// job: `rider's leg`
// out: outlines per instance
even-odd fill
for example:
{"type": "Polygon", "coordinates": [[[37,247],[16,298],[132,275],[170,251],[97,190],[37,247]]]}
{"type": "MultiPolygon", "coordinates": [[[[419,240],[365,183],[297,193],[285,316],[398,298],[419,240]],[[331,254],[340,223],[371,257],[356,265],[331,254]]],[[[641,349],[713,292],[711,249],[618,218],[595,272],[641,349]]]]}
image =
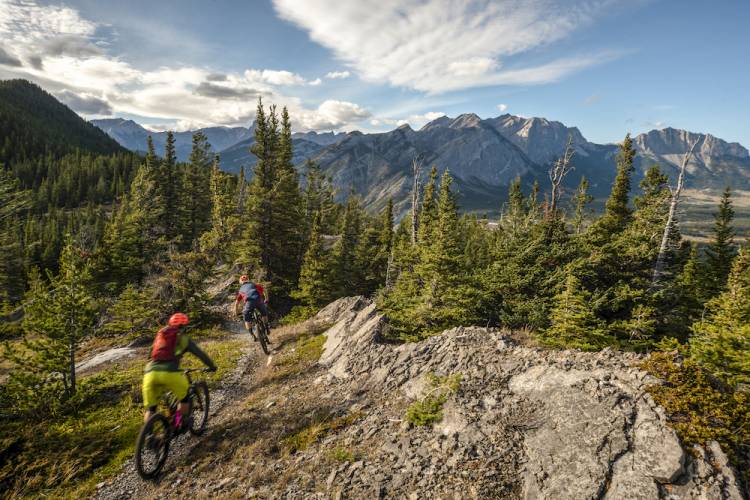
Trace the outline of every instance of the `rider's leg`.
{"type": "Polygon", "coordinates": [[[144,414],[144,422],[146,422],[155,412],[160,397],[164,389],[159,382],[157,372],[151,371],[144,374],[142,385],[143,404],[145,409],[144,414]]]}
{"type": "Polygon", "coordinates": [[[250,334],[254,339],[255,337],[252,328],[252,322],[253,320],[252,315],[253,309],[253,305],[251,301],[247,301],[244,306],[242,311],[244,323],[246,329],[250,334]]]}

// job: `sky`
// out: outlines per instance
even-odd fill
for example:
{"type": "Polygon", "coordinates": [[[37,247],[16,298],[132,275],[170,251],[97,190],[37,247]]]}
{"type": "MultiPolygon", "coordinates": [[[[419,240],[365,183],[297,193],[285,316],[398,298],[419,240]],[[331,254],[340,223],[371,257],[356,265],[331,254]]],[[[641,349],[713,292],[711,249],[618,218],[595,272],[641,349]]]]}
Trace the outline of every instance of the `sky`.
{"type": "Polygon", "coordinates": [[[543,117],[577,127],[588,140],[601,143],[620,141],[627,131],[634,134],[668,126],[706,133],[750,147],[750,0],[354,0],[210,0],[113,1],[101,0],[0,0],[0,79],[25,78],[34,81],[87,119],[124,117],[155,130],[187,130],[207,126],[248,126],[254,119],[258,96],[266,103],[288,107],[295,130],[384,132],[406,123],[416,129],[442,115],[454,116],[472,112],[484,118],[506,114],[543,117]]]}

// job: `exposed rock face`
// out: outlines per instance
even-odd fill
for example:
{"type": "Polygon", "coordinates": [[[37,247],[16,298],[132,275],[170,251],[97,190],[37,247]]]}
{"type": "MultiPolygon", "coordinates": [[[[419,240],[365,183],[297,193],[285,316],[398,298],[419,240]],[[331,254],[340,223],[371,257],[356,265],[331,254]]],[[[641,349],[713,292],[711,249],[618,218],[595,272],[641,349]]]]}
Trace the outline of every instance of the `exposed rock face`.
{"type": "Polygon", "coordinates": [[[689,176],[688,182],[694,184],[721,187],[721,183],[739,188],[746,187],[750,179],[750,155],[747,149],[738,143],[730,143],[709,134],[700,134],[672,128],[653,130],[647,133],[638,135],[634,140],[637,151],[644,161],[657,162],[669,166],[676,167],[681,164],[685,152],[689,150],[693,143],[697,142],[697,146],[687,168],[689,176]]]}
{"type": "Polygon", "coordinates": [[[357,402],[357,407],[371,408],[370,414],[347,431],[353,436],[369,437],[386,429],[389,415],[425,393],[427,374],[447,375],[461,373],[461,389],[444,404],[442,421],[431,428],[412,428],[404,422],[396,433],[382,434],[379,447],[369,445],[368,459],[358,462],[343,474],[333,471],[327,487],[350,497],[370,494],[403,497],[570,499],[743,498],[734,475],[718,444],[695,457],[685,452],[665,416],[644,389],[657,381],[635,367],[640,356],[606,350],[598,353],[552,352],[518,346],[497,330],[482,328],[456,328],[418,343],[398,345],[383,343],[380,336],[385,324],[372,303],[358,296],[334,302],[320,312],[317,319],[331,323],[320,364],[327,368],[327,375],[320,382],[330,385],[330,392],[357,402]]]}

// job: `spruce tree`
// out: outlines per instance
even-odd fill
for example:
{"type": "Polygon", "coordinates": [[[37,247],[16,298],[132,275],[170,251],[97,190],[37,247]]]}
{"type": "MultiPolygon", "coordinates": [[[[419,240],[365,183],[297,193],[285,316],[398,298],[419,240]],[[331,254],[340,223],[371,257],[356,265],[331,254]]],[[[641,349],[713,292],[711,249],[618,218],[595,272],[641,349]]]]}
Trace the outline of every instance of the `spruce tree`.
{"type": "Polygon", "coordinates": [[[174,135],[172,131],[168,131],[166,139],[164,157],[161,161],[158,170],[158,178],[155,183],[158,195],[158,201],[159,205],[157,211],[166,238],[169,243],[179,236],[178,232],[179,228],[177,222],[179,204],[178,195],[180,192],[180,178],[178,174],[174,135]]]}
{"type": "Polygon", "coordinates": [[[419,262],[416,267],[415,271],[422,284],[419,294],[419,303],[413,312],[416,325],[422,328],[424,334],[464,323],[470,324],[475,319],[476,297],[476,290],[471,278],[463,267],[463,256],[462,247],[459,237],[458,209],[452,189],[452,178],[447,169],[441,178],[437,209],[437,213],[431,238],[422,248],[419,262]]]}
{"type": "Polygon", "coordinates": [[[249,221],[242,259],[247,265],[260,267],[274,286],[274,294],[282,300],[297,286],[304,233],[304,220],[297,173],[292,163],[291,123],[285,108],[282,113],[281,132],[275,107],[271,106],[268,117],[263,109],[262,102],[259,98],[255,132],[255,142],[250,151],[259,158],[254,168],[254,175],[248,189],[248,205],[245,216],[249,221]]]}
{"type": "Polygon", "coordinates": [[[329,181],[322,172],[318,164],[308,159],[305,164],[305,187],[303,195],[303,208],[308,232],[312,225],[312,219],[318,212],[321,216],[320,227],[321,232],[325,234],[330,234],[334,231],[339,215],[338,210],[340,207],[335,201],[335,190],[329,181]]]}
{"type": "Polygon", "coordinates": [[[307,316],[332,300],[331,279],[331,263],[327,252],[324,247],[321,236],[320,227],[321,216],[319,212],[313,215],[313,219],[308,246],[304,258],[300,275],[298,288],[292,293],[292,297],[300,302],[305,310],[303,315],[307,316]]]}
{"type": "Polygon", "coordinates": [[[61,374],[61,387],[53,390],[55,398],[65,399],[75,394],[77,387],[77,380],[75,367],[76,353],[82,340],[93,331],[97,316],[94,301],[90,292],[91,274],[80,249],[69,240],[64,247],[60,263],[60,273],[56,276],[49,276],[50,284],[44,283],[38,273],[34,273],[26,303],[23,327],[25,333],[24,346],[30,354],[26,357],[16,355],[12,358],[38,380],[47,383],[54,387],[55,374],[61,374]]]}
{"type": "Polygon", "coordinates": [[[708,312],[705,319],[700,321],[693,326],[693,336],[690,340],[690,350],[691,356],[714,373],[726,379],[732,384],[739,383],[750,384],[750,309],[750,249],[746,247],[740,251],[733,263],[726,290],[717,297],[711,300],[707,306],[708,312]]]}
{"type": "Polygon", "coordinates": [[[233,252],[234,237],[239,223],[236,207],[236,201],[232,183],[233,177],[221,171],[219,155],[214,156],[210,172],[209,182],[211,203],[210,222],[210,229],[201,238],[201,247],[204,251],[214,254],[220,262],[226,261],[233,252]]]}
{"type": "Polygon", "coordinates": [[[611,342],[602,330],[599,321],[592,311],[590,303],[590,296],[582,287],[580,282],[574,274],[569,273],[566,279],[564,289],[554,299],[554,304],[550,314],[551,326],[539,334],[541,342],[552,347],[565,348],[576,348],[586,350],[597,350],[607,345],[611,342]]]}
{"type": "Polygon", "coordinates": [[[211,209],[210,176],[210,145],[205,135],[201,132],[193,133],[191,155],[184,171],[182,186],[179,198],[181,205],[180,209],[183,248],[187,249],[209,228],[211,209]]]}
{"type": "Polygon", "coordinates": [[[731,199],[731,190],[727,187],[723,193],[719,208],[715,216],[713,241],[708,246],[706,250],[706,290],[709,298],[716,296],[724,290],[731,267],[732,260],[737,252],[734,243],[734,237],[735,233],[732,223],[734,216],[734,211],[731,199]]]}
{"type": "Polygon", "coordinates": [[[358,266],[357,253],[362,227],[362,211],[357,195],[350,194],[345,209],[342,222],[340,236],[333,249],[334,269],[333,281],[335,293],[337,297],[349,295],[350,291],[360,289],[362,280],[362,269],[358,266]]]}
{"type": "Polygon", "coordinates": [[[633,162],[636,153],[629,133],[621,144],[617,160],[617,172],[610,195],[605,204],[605,213],[589,229],[590,236],[594,244],[601,244],[611,240],[616,235],[625,228],[632,218],[632,212],[628,204],[631,185],[631,177],[634,169],[633,162]]]}
{"type": "Polygon", "coordinates": [[[435,198],[436,187],[438,174],[436,165],[431,168],[428,182],[424,189],[422,203],[420,208],[418,227],[418,244],[423,245],[430,241],[433,223],[437,218],[437,201],[435,198]]]}

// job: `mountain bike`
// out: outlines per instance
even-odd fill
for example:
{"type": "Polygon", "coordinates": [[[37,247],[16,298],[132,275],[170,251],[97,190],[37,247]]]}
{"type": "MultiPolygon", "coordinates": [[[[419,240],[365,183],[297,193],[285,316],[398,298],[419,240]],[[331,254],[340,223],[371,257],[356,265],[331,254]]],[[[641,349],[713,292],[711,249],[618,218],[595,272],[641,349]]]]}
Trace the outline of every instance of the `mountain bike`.
{"type": "Polygon", "coordinates": [[[267,320],[260,312],[258,308],[254,308],[253,311],[253,326],[252,324],[253,333],[260,344],[263,351],[266,355],[270,355],[270,350],[268,346],[269,342],[269,326],[267,320]]]}
{"type": "Polygon", "coordinates": [[[137,439],[135,457],[135,466],[140,477],[144,479],[153,479],[159,474],[167,458],[171,441],[181,434],[188,432],[196,436],[202,435],[206,430],[209,414],[209,395],[207,383],[203,381],[193,382],[190,374],[194,372],[205,372],[210,370],[205,369],[189,369],[183,370],[189,381],[188,397],[189,401],[189,412],[187,416],[183,415],[183,420],[180,426],[175,423],[178,401],[171,392],[166,394],[162,399],[167,409],[165,412],[157,412],[144,424],[137,439]]]}

